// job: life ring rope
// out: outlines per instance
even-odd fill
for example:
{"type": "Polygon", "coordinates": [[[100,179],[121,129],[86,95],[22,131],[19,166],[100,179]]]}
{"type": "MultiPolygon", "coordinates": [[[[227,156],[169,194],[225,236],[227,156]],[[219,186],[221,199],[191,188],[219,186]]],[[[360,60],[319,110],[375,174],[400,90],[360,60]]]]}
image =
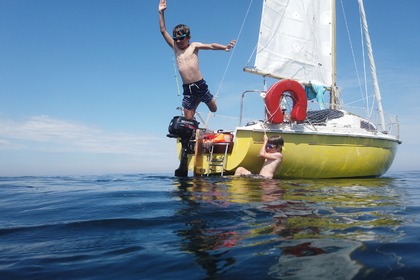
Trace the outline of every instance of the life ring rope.
{"type": "Polygon", "coordinates": [[[265,106],[266,116],[265,121],[269,122],[270,119],[273,118],[274,115],[280,110],[280,106],[278,106],[275,112],[271,113],[268,109],[266,103],[265,106]]]}

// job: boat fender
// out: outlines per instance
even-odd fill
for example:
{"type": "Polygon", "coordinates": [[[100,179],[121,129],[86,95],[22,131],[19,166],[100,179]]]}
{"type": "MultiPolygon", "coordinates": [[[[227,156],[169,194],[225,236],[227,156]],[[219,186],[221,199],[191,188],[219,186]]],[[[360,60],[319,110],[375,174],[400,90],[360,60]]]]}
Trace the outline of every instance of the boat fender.
{"type": "Polygon", "coordinates": [[[294,80],[285,79],[276,83],[270,87],[265,98],[266,112],[267,119],[269,123],[278,124],[284,122],[284,114],[280,107],[280,101],[284,93],[289,92],[291,95],[293,102],[293,106],[290,117],[291,121],[304,121],[306,118],[307,104],[307,100],[306,93],[304,89],[301,84],[294,80]]]}

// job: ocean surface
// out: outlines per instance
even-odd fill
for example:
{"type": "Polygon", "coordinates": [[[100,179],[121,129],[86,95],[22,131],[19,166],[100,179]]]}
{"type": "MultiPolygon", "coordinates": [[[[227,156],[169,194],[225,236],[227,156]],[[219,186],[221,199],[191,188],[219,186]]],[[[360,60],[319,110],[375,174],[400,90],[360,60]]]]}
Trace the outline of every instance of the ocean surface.
{"type": "Polygon", "coordinates": [[[420,172],[387,173],[384,177],[372,179],[308,180],[272,180],[240,179],[227,177],[177,178],[169,174],[145,174],[57,177],[0,177],[0,279],[420,279],[420,172]]]}

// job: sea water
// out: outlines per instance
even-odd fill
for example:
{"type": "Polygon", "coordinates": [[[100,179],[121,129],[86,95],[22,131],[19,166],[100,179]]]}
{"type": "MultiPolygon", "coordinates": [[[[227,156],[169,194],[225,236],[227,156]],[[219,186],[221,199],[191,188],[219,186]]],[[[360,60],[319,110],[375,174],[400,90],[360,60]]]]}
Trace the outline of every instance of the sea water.
{"type": "Polygon", "coordinates": [[[372,179],[308,180],[261,180],[224,177],[179,178],[166,174],[141,174],[94,176],[48,177],[0,177],[0,279],[420,279],[420,172],[399,172],[372,179]]]}

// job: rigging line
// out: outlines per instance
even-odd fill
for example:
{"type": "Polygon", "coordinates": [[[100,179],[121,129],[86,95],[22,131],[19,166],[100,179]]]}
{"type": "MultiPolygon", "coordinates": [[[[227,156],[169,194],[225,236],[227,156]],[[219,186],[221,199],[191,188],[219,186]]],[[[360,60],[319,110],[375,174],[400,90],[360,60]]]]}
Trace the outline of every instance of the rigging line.
{"type": "MultiPolygon", "coordinates": [[[[227,64],[223,75],[217,91],[216,91],[215,97],[216,100],[219,95],[221,88],[223,84],[229,68],[234,54],[235,52],[235,48],[234,46],[231,53],[227,64]]],[[[254,0],[250,0],[250,4],[249,5],[243,21],[237,37],[236,40],[236,45],[238,45],[239,41],[247,19],[249,14],[254,0]]],[[[208,114],[205,124],[203,125],[207,128],[207,124],[211,116],[211,113],[208,114]]]]}
{"type": "MultiPolygon", "coordinates": [[[[272,118],[277,111],[278,110],[280,109],[280,104],[276,111],[272,114],[269,111],[267,107],[267,105],[264,101],[265,113],[266,111],[264,120],[261,125],[262,125],[263,131],[265,136],[267,136],[267,133],[266,133],[268,129],[267,127],[267,123],[269,123],[269,119],[272,118]],[[270,116],[267,115],[271,114],[270,115],[270,116]]],[[[265,83],[265,78],[264,80],[264,85],[265,83]]]]}
{"type": "MultiPolygon", "coordinates": [[[[373,95],[369,95],[371,96],[365,96],[367,97],[362,96],[361,98],[356,100],[352,100],[351,102],[348,102],[342,105],[346,106],[344,107],[348,107],[353,104],[357,104],[359,102],[366,102],[366,99],[370,99],[368,98],[373,99],[371,98],[375,96],[373,95]]],[[[365,107],[362,109],[366,109],[365,107]]]]}
{"type": "MultiPolygon", "coordinates": [[[[366,67],[367,64],[366,59],[366,53],[365,55],[366,50],[366,46],[367,42],[365,44],[364,36],[363,21],[361,17],[360,19],[360,28],[361,44],[363,60],[364,80],[365,91],[366,107],[366,115],[369,119],[372,116],[375,104],[374,99],[375,98],[369,98],[368,89],[368,79],[367,75],[368,75],[366,67]],[[371,104],[372,105],[369,105],[369,101],[371,104]],[[371,102],[370,101],[371,99],[373,101],[371,102]]],[[[362,13],[362,12],[359,6],[359,12],[362,13]]]]}
{"type": "MultiPolygon", "coordinates": [[[[215,98],[217,98],[220,92],[221,87],[224,82],[228,69],[232,60],[233,56],[235,52],[235,48],[233,48],[229,59],[220,83],[219,86],[218,90],[217,90],[215,98]]],[[[244,28],[245,23],[247,19],[252,6],[253,0],[251,0],[246,13],[240,29],[238,35],[236,39],[236,45],[238,44],[243,30],[244,28]]]]}
{"type": "Polygon", "coordinates": [[[344,9],[344,5],[342,0],[340,1],[341,3],[342,11],[346,27],[346,29],[350,46],[351,51],[354,65],[356,72],[358,82],[359,86],[361,92],[363,92],[361,81],[358,69],[353,46],[352,41],[352,39],[350,33],[347,19],[346,14],[344,9]]]}
{"type": "Polygon", "coordinates": [[[257,43],[254,48],[248,60],[246,65],[248,65],[246,66],[250,65],[250,63],[251,59],[255,56],[254,55],[256,52],[258,45],[258,43],[257,43]]]}
{"type": "MultiPolygon", "coordinates": [[[[175,49],[173,49],[174,53],[173,54],[172,61],[173,59],[174,72],[174,76],[176,84],[177,92],[177,96],[180,96],[181,94],[180,90],[180,86],[178,78],[178,74],[176,64],[175,58],[176,56],[175,49]]],[[[181,115],[184,116],[184,110],[182,110],[182,100],[181,102],[181,106],[176,109],[181,108],[180,111],[181,111],[181,115]]]]}
{"type": "Polygon", "coordinates": [[[177,69],[175,59],[175,52],[173,58],[172,56],[174,68],[174,75],[176,83],[177,90],[178,94],[179,97],[180,95],[180,89],[178,77],[177,73],[177,69]]]}
{"type": "Polygon", "coordinates": [[[263,130],[264,135],[267,136],[267,130],[268,130],[267,126],[267,122],[263,122],[261,125],[263,130]]]}
{"type": "MultiPolygon", "coordinates": [[[[257,43],[256,43],[254,48],[246,64],[246,66],[250,65],[250,62],[257,50],[258,44],[258,40],[257,43]]],[[[251,7],[253,0],[251,0],[251,2],[249,8],[251,7]]],[[[248,14],[248,12],[246,16],[247,18],[248,14]]],[[[249,13],[249,10],[248,11],[249,13]]]]}

